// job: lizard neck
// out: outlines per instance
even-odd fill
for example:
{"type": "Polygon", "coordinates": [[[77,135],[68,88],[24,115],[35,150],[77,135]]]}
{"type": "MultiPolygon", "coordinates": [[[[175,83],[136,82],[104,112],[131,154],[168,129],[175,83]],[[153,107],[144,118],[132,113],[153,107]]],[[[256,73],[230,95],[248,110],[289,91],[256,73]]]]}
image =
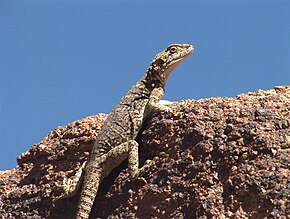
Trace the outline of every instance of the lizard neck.
{"type": "Polygon", "coordinates": [[[143,77],[142,77],[140,81],[150,93],[153,89],[161,87],[164,89],[166,84],[166,80],[163,78],[161,79],[156,77],[156,75],[163,75],[161,74],[155,70],[153,65],[151,64],[149,68],[147,70],[143,77]]]}

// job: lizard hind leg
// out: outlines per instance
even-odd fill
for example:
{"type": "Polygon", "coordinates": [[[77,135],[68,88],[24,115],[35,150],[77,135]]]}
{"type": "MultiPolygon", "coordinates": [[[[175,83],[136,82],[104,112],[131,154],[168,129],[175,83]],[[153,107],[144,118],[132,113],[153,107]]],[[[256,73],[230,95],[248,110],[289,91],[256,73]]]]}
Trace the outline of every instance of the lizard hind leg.
{"type": "MultiPolygon", "coordinates": [[[[145,172],[154,165],[155,162],[151,160],[147,160],[144,165],[140,168],[139,167],[139,156],[138,151],[139,143],[134,140],[130,140],[124,143],[123,143],[112,149],[106,154],[103,156],[107,157],[103,160],[106,160],[106,164],[107,166],[103,169],[106,169],[113,170],[111,169],[117,166],[127,158],[128,158],[128,166],[129,172],[132,178],[139,178],[139,176],[145,172]],[[108,168],[109,165],[112,168],[108,168]]],[[[106,172],[105,175],[107,176],[110,172],[106,172]]]]}
{"type": "MultiPolygon", "coordinates": [[[[116,147],[110,150],[108,154],[105,155],[111,159],[107,158],[109,162],[107,163],[116,162],[116,160],[120,159],[119,164],[125,160],[127,157],[128,159],[128,166],[129,172],[132,178],[139,178],[140,175],[148,170],[154,163],[153,161],[149,160],[146,161],[144,165],[140,169],[139,166],[139,156],[138,151],[139,145],[137,141],[133,140],[126,141],[128,142],[123,143],[116,147]],[[115,155],[119,154],[120,156],[118,157],[115,155]],[[121,159],[119,158],[122,157],[121,159]]],[[[140,177],[140,178],[144,179],[141,177],[140,177]]]]}
{"type": "Polygon", "coordinates": [[[64,193],[58,197],[54,198],[53,202],[54,201],[55,202],[58,200],[72,197],[76,195],[80,188],[83,180],[84,175],[84,171],[87,161],[85,161],[76,173],[72,178],[64,178],[62,183],[55,183],[56,186],[61,188],[62,189],[64,193]]]}
{"type": "Polygon", "coordinates": [[[128,141],[123,143],[117,146],[112,149],[105,155],[106,157],[104,164],[108,166],[108,168],[105,168],[109,170],[105,175],[109,174],[110,171],[114,168],[120,164],[127,158],[128,158],[128,166],[129,172],[133,178],[134,177],[136,176],[138,172],[139,163],[138,150],[138,143],[134,140],[130,140],[128,141]]]}
{"type": "Polygon", "coordinates": [[[120,164],[128,157],[128,162],[129,170],[130,174],[134,177],[138,174],[138,166],[139,162],[138,153],[138,143],[134,140],[130,140],[123,143],[113,148],[107,153],[97,158],[95,163],[90,161],[86,170],[86,175],[84,178],[83,188],[82,191],[76,216],[76,219],[85,219],[89,218],[90,212],[94,202],[95,197],[96,197],[99,185],[103,178],[110,174],[111,171],[120,164]]]}
{"type": "Polygon", "coordinates": [[[136,177],[138,173],[139,166],[139,162],[138,147],[139,146],[137,142],[135,140],[131,142],[131,146],[128,155],[128,168],[130,173],[132,177],[136,177]]]}

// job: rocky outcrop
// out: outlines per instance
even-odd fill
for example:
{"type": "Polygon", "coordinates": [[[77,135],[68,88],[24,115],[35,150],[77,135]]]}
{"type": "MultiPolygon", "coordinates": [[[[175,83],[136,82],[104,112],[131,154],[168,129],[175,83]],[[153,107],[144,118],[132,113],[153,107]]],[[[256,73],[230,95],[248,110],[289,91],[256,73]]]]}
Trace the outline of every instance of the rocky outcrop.
{"type": "MultiPolygon", "coordinates": [[[[147,159],[153,159],[151,166],[138,179],[130,179],[126,161],[113,171],[101,185],[91,214],[93,218],[196,218],[290,218],[290,86],[280,86],[267,91],[260,91],[239,95],[235,98],[213,98],[197,100],[186,100],[171,104],[172,111],[156,114],[146,121],[138,137],[141,167],[147,159]]],[[[60,186],[65,177],[69,178],[73,176],[84,161],[88,159],[93,142],[107,115],[98,114],[55,129],[39,143],[34,145],[18,158],[18,166],[14,169],[0,172],[0,215],[4,218],[73,218],[78,201],[79,193],[72,198],[57,200],[64,192],[60,186]]]]}

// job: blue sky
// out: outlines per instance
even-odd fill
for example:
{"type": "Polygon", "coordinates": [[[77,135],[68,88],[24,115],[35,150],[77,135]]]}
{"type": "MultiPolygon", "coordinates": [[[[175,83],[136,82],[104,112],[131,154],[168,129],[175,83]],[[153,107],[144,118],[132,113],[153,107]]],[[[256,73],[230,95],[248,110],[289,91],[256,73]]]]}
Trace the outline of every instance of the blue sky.
{"type": "Polygon", "coordinates": [[[10,169],[16,166],[16,157],[29,149],[31,145],[38,142],[57,126],[62,126],[79,119],[102,112],[109,113],[123,95],[144,73],[155,55],[171,43],[192,43],[196,51],[173,72],[167,84],[165,99],[176,101],[190,98],[197,99],[218,96],[233,97],[238,94],[263,89],[270,89],[276,85],[290,84],[290,1],[274,0],[250,0],[232,1],[228,0],[154,1],[91,1],[81,0],[24,1],[0,0],[0,120],[0,170],[10,169]]]}

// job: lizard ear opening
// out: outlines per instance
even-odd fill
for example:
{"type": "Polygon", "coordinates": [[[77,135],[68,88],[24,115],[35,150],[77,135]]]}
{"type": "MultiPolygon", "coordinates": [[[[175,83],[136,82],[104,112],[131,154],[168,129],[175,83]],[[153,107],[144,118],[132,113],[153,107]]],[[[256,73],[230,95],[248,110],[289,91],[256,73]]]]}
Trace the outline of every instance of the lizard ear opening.
{"type": "Polygon", "coordinates": [[[155,59],[155,64],[159,66],[162,66],[165,62],[163,59],[159,58],[156,60],[155,59]]]}
{"type": "Polygon", "coordinates": [[[155,60],[153,64],[153,68],[156,73],[158,74],[162,71],[163,67],[163,66],[165,62],[162,58],[159,58],[155,60]]]}

